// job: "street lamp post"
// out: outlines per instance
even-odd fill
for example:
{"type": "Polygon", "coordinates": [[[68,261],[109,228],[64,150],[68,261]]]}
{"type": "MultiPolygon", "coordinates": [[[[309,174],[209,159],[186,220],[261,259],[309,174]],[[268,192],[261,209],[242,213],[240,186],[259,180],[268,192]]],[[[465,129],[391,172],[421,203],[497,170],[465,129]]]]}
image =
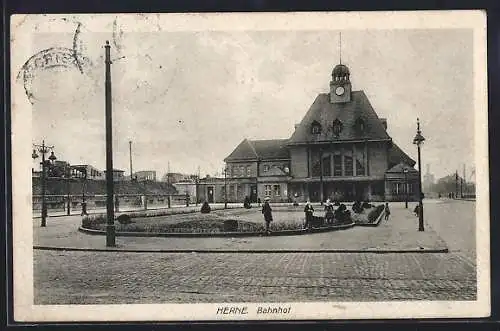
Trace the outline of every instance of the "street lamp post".
{"type": "Polygon", "coordinates": [[[405,191],[404,189],[405,197],[405,208],[408,208],[408,175],[408,169],[406,166],[403,171],[405,179],[405,191]]]}
{"type": "Polygon", "coordinates": [[[36,159],[40,156],[37,154],[37,150],[41,154],[42,160],[41,164],[42,168],[41,181],[41,193],[42,197],[41,206],[41,227],[46,227],[47,208],[45,199],[46,191],[46,168],[47,164],[46,163],[45,154],[51,151],[51,155],[49,157],[49,162],[53,162],[57,159],[54,154],[53,150],[54,146],[46,146],[44,140],[43,140],[41,145],[33,144],[34,150],[33,148],[32,159],[36,159]]]}
{"type": "Polygon", "coordinates": [[[81,170],[82,174],[82,202],[81,206],[82,208],[81,215],[83,216],[88,215],[87,210],[86,196],[85,195],[86,190],[87,170],[86,168],[82,168],[81,170]]]}
{"type": "Polygon", "coordinates": [[[68,164],[67,163],[65,170],[65,175],[67,183],[67,215],[70,216],[71,212],[71,206],[70,208],[71,202],[70,204],[71,186],[71,182],[70,184],[71,178],[71,166],[68,164]]]}
{"type": "Polygon", "coordinates": [[[423,207],[423,203],[422,201],[423,197],[422,188],[421,165],[421,146],[425,140],[421,133],[419,120],[417,117],[417,132],[414,138],[413,143],[413,144],[417,145],[418,155],[418,160],[419,182],[419,231],[424,231],[424,224],[423,207]]]}
{"type": "Polygon", "coordinates": [[[115,238],[114,213],[114,193],[113,162],[112,139],[112,107],[111,84],[111,71],[110,46],[109,41],[106,41],[105,50],[105,115],[106,147],[106,190],[107,212],[106,241],[106,247],[115,247],[115,238]]]}

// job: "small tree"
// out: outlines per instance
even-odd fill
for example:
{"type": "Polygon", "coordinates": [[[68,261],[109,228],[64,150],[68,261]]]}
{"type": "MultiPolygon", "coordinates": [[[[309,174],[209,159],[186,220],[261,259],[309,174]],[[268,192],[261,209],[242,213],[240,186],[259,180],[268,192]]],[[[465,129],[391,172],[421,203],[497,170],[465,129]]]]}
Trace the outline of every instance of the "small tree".
{"type": "Polygon", "coordinates": [[[201,209],[201,213],[209,213],[211,212],[211,208],[208,203],[209,202],[205,201],[202,206],[201,209]]]}

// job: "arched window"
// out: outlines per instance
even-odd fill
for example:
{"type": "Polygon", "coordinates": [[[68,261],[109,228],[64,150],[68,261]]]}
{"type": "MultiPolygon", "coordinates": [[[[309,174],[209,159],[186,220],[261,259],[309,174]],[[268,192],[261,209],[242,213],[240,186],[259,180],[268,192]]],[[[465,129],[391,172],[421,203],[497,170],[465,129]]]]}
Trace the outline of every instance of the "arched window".
{"type": "Polygon", "coordinates": [[[315,121],[313,121],[311,125],[311,133],[314,134],[320,134],[322,130],[321,125],[319,122],[315,121]]]}

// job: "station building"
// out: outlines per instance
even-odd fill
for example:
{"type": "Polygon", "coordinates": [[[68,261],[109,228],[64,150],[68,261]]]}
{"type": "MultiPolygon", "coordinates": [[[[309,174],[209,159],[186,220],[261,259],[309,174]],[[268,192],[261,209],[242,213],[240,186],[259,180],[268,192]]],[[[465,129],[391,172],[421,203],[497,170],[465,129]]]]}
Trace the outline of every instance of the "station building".
{"type": "Polygon", "coordinates": [[[416,162],[399,148],[387,132],[387,119],[379,118],[363,90],[353,92],[349,68],[343,64],[338,64],[333,70],[328,93],[322,93],[318,95],[289,139],[261,140],[252,140],[244,139],[224,160],[226,164],[226,178],[215,178],[200,182],[202,199],[212,202],[221,202],[227,197],[229,202],[242,202],[247,195],[253,202],[268,196],[272,202],[303,201],[309,200],[315,202],[328,199],[342,201],[366,200],[373,201],[416,201],[418,197],[418,172],[414,167],[416,162]]]}

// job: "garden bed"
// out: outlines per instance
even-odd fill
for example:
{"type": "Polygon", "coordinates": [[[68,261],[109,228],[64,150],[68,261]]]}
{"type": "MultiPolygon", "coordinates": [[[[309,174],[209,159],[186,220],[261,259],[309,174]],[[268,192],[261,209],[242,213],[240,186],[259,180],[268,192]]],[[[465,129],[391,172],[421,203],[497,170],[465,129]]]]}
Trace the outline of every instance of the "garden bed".
{"type": "Polygon", "coordinates": [[[356,225],[363,226],[377,226],[380,222],[383,216],[385,208],[384,204],[381,204],[377,206],[373,206],[370,208],[365,208],[362,212],[358,213],[351,213],[351,217],[353,221],[356,225]]]}
{"type": "MultiPolygon", "coordinates": [[[[215,210],[209,213],[192,212],[184,213],[159,213],[161,214],[146,212],[129,214],[130,219],[123,213],[115,223],[116,235],[139,236],[242,236],[262,235],[265,231],[265,226],[261,209],[256,206],[250,209],[237,209],[215,210]]],[[[355,225],[376,226],[380,221],[384,205],[364,209],[359,213],[355,213],[351,210],[346,213],[351,217],[344,218],[342,222],[337,220],[332,224],[325,224],[321,206],[315,214],[312,229],[308,230],[304,229],[305,218],[302,206],[273,206],[273,221],[270,225],[270,231],[275,235],[290,235],[314,232],[329,231],[348,228],[355,225]]],[[[90,233],[102,234],[106,231],[106,220],[104,214],[87,216],[83,218],[81,230],[90,233]]]]}

